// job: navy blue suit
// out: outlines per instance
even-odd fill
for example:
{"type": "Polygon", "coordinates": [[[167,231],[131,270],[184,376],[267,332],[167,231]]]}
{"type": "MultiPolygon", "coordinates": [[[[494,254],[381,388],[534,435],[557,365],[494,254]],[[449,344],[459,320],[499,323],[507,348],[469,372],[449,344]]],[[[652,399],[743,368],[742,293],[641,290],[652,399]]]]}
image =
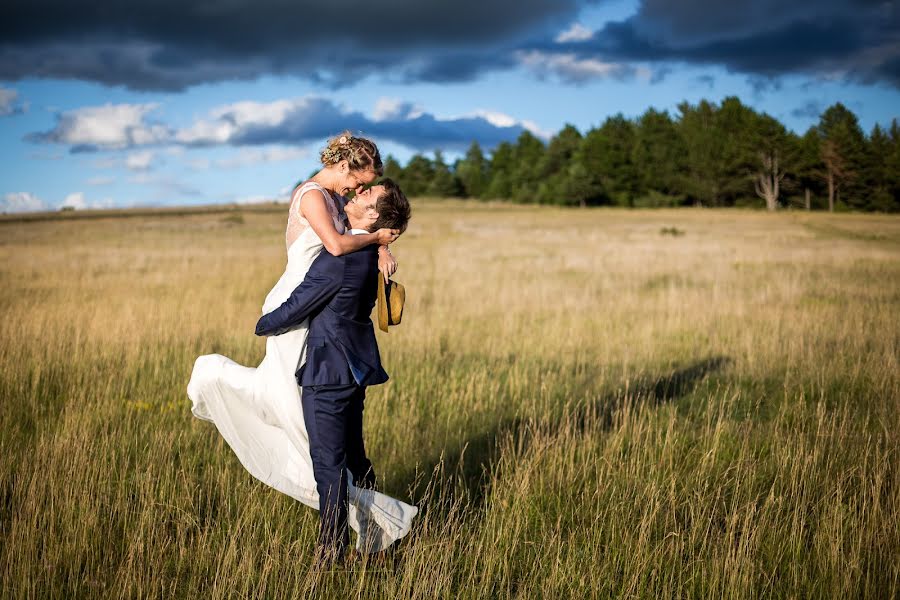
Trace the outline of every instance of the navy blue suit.
{"type": "Polygon", "coordinates": [[[373,325],[370,318],[377,297],[377,245],[371,245],[357,252],[336,257],[323,250],[312,264],[304,280],[281,306],[260,318],[256,327],[256,335],[276,335],[297,327],[306,319],[310,317],[306,362],[296,373],[300,386],[356,383],[361,386],[381,384],[389,379],[382,367],[373,325]]]}
{"type": "Polygon", "coordinates": [[[323,250],[313,263],[303,281],[280,307],[260,318],[256,327],[256,335],[277,335],[296,327],[309,317],[306,362],[297,370],[296,379],[302,388],[301,399],[319,497],[321,525],[319,543],[325,551],[342,554],[350,541],[347,523],[347,468],[352,474],[357,487],[375,487],[375,475],[365,451],[362,435],[362,419],[366,386],[384,383],[389,377],[382,367],[370,314],[377,297],[377,245],[371,245],[357,252],[336,257],[323,250]]]}

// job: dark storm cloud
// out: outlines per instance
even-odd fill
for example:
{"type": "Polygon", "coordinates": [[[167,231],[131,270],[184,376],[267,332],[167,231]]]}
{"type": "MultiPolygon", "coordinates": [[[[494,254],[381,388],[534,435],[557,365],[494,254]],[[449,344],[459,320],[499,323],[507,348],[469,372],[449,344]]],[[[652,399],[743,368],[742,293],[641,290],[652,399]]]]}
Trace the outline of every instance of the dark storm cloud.
{"type": "Polygon", "coordinates": [[[623,21],[609,23],[588,40],[565,43],[547,43],[538,48],[544,52],[568,53],[582,60],[592,59],[627,62],[709,64],[721,65],[732,71],[770,78],[791,74],[846,78],[867,83],[881,82],[900,87],[900,11],[896,1],[802,0],[740,0],[733,2],[714,0],[645,0],[635,15],[623,21]]]}
{"type": "Polygon", "coordinates": [[[608,77],[627,78],[643,72],[656,82],[675,64],[720,65],[732,71],[772,79],[787,74],[836,77],[900,87],[900,8],[897,0],[676,0],[644,0],[631,18],[607,24],[594,34],[576,22],[586,0],[440,0],[425,2],[416,0],[288,2],[281,0],[154,0],[74,2],[67,0],[36,0],[11,3],[0,22],[0,80],[40,77],[80,79],[144,90],[178,90],[205,82],[254,79],[262,75],[295,75],[334,89],[373,74],[383,81],[402,83],[413,81],[443,82],[472,80],[490,70],[524,67],[543,77],[551,75],[571,85],[608,77]]]}
{"type": "Polygon", "coordinates": [[[424,2],[416,0],[289,2],[278,0],[214,0],[196,2],[179,0],[96,0],[85,4],[64,0],[37,0],[9,4],[0,23],[0,79],[13,80],[25,77],[74,78],[139,89],[179,90],[198,83],[235,79],[253,79],[264,74],[292,74],[336,87],[374,72],[392,79],[442,81],[471,79],[485,69],[511,66],[511,49],[538,35],[554,31],[575,19],[579,0],[526,0],[494,2],[479,0],[443,0],[424,2]]]}

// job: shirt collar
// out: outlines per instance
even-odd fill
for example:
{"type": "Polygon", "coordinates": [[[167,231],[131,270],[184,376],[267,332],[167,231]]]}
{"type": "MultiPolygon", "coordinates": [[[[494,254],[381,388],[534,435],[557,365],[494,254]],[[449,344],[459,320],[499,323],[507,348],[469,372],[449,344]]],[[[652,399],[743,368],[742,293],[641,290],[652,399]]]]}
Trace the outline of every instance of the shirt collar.
{"type": "Polygon", "coordinates": [[[350,230],[351,234],[356,235],[366,234],[370,233],[369,231],[362,229],[352,229],[350,230]]]}

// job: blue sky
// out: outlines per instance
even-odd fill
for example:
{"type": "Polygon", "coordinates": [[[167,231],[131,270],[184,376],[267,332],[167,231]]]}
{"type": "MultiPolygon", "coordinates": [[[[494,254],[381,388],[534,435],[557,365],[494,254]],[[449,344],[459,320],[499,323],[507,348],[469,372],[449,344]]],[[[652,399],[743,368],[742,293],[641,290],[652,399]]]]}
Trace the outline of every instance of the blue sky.
{"type": "Polygon", "coordinates": [[[67,204],[77,208],[199,204],[284,199],[293,184],[313,172],[324,140],[344,127],[372,136],[383,152],[405,161],[414,153],[440,148],[452,159],[475,138],[487,149],[528,129],[548,137],[570,122],[584,132],[616,112],[635,117],[651,106],[672,111],[679,102],[736,96],[801,132],[816,122],[820,111],[838,100],[854,110],[866,130],[900,116],[900,9],[894,1],[802,0],[789,5],[775,0],[737,0],[722,6],[713,0],[581,2],[570,0],[391,2],[362,4],[344,0],[288,7],[276,0],[218,0],[189,6],[172,0],[137,0],[125,10],[114,0],[98,0],[96,7],[76,12],[65,0],[49,0],[40,7],[16,6],[0,30],[0,150],[0,211],[53,210],[67,204]]]}

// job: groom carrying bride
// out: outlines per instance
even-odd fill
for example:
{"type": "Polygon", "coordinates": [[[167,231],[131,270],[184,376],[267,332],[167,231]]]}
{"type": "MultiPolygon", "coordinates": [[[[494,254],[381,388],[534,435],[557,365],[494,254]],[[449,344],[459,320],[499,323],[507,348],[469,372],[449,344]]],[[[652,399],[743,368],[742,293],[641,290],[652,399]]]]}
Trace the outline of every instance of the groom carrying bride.
{"type": "MultiPolygon", "coordinates": [[[[347,469],[351,473],[355,487],[375,489],[375,475],[365,450],[362,434],[362,417],[366,386],[385,383],[389,377],[382,367],[370,315],[376,300],[378,281],[378,246],[374,244],[355,252],[336,257],[323,250],[311,265],[303,281],[281,306],[260,318],[255,333],[262,336],[279,335],[299,326],[308,318],[309,326],[305,360],[296,372],[296,379],[301,388],[301,400],[318,495],[321,524],[319,538],[318,563],[327,565],[342,558],[349,543],[347,469]]],[[[410,215],[409,202],[393,180],[385,179],[380,184],[360,193],[345,206],[345,213],[354,234],[369,233],[382,227],[405,231],[410,215]]]]}

